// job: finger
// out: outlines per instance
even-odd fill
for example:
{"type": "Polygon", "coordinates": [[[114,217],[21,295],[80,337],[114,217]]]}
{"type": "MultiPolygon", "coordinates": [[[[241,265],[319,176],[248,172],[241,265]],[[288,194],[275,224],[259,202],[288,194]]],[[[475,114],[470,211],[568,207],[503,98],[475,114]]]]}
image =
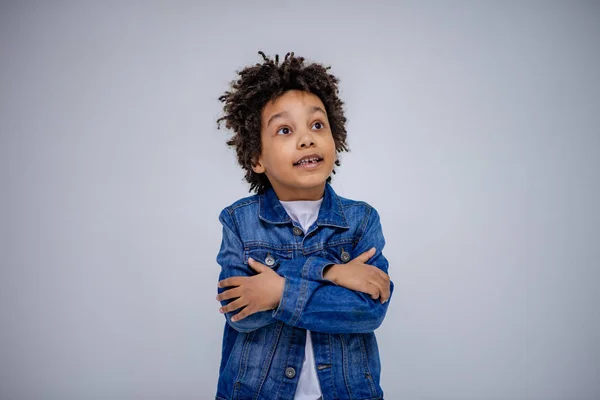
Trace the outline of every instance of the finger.
{"type": "Polygon", "coordinates": [[[368,260],[375,254],[376,250],[374,247],[364,252],[355,258],[356,259],[363,263],[367,263],[368,260]]]}
{"type": "Polygon", "coordinates": [[[388,282],[389,284],[390,279],[389,275],[383,271],[379,269],[377,269],[378,273],[382,278],[384,280],[388,282]]]}
{"type": "Polygon", "coordinates": [[[369,283],[368,287],[367,292],[373,300],[377,300],[380,296],[380,292],[379,288],[375,285],[371,283],[369,283]]]}
{"type": "Polygon", "coordinates": [[[382,304],[389,299],[390,293],[390,287],[389,280],[385,279],[385,277],[378,273],[373,276],[373,280],[372,283],[373,284],[379,289],[380,295],[380,301],[382,304]]]}
{"type": "Polygon", "coordinates": [[[232,317],[232,321],[235,322],[237,322],[245,318],[250,315],[254,314],[257,311],[252,310],[251,306],[246,306],[246,307],[239,312],[239,313],[232,317]]]}
{"type": "Polygon", "coordinates": [[[376,280],[372,278],[368,278],[359,284],[357,291],[364,293],[375,299],[379,298],[379,290],[378,286],[374,283],[376,280]]]}
{"type": "Polygon", "coordinates": [[[250,257],[249,259],[248,257],[248,262],[249,266],[257,272],[260,273],[267,271],[265,270],[270,270],[270,268],[255,260],[250,257]]]}
{"type": "Polygon", "coordinates": [[[223,314],[234,311],[238,309],[247,305],[247,301],[243,298],[238,298],[238,299],[224,306],[219,309],[219,312],[223,314]]]}
{"type": "Polygon", "coordinates": [[[382,298],[382,304],[388,301],[391,296],[391,285],[389,279],[386,283],[384,290],[385,290],[385,296],[386,297],[382,298]]]}
{"type": "Polygon", "coordinates": [[[216,297],[217,301],[222,301],[235,298],[241,297],[242,293],[242,291],[240,287],[236,287],[232,289],[226,290],[220,294],[219,293],[216,297]]]}
{"type": "Polygon", "coordinates": [[[383,280],[382,282],[382,286],[380,292],[380,300],[381,304],[383,304],[389,300],[391,294],[389,281],[383,280]]]}
{"type": "Polygon", "coordinates": [[[370,269],[370,272],[368,280],[369,282],[375,285],[379,288],[382,298],[389,297],[387,294],[389,292],[390,284],[390,280],[388,275],[384,272],[378,268],[367,264],[370,269]]]}
{"type": "Polygon", "coordinates": [[[238,277],[232,277],[222,280],[218,283],[218,287],[221,288],[230,287],[234,287],[242,285],[246,279],[250,278],[248,277],[242,277],[236,276],[238,277]]]}
{"type": "Polygon", "coordinates": [[[385,288],[386,296],[383,300],[383,302],[382,304],[388,301],[391,296],[391,280],[388,274],[382,271],[381,272],[381,273],[383,277],[385,285],[384,288],[385,288]]]}

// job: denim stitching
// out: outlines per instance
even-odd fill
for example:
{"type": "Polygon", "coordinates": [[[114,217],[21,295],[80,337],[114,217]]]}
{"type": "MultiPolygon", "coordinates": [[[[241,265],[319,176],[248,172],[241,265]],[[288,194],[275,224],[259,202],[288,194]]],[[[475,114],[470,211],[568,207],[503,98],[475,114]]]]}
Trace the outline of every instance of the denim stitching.
{"type": "MultiPolygon", "coordinates": [[[[242,356],[240,360],[240,369],[238,370],[238,374],[235,380],[236,383],[241,382],[245,375],[247,363],[247,359],[249,351],[249,342],[254,335],[254,331],[248,333],[244,340],[244,343],[242,351],[242,356]]],[[[237,385],[234,390],[233,399],[237,398],[239,394],[239,390],[241,385],[237,385]]]]}
{"type": "Polygon", "coordinates": [[[369,366],[368,361],[368,357],[366,348],[366,344],[364,340],[364,335],[359,335],[358,338],[359,338],[359,342],[361,349],[362,356],[365,369],[369,376],[367,379],[371,390],[371,394],[374,396],[378,395],[374,384],[373,379],[369,366]]]}
{"type": "Polygon", "coordinates": [[[334,372],[333,355],[332,336],[331,334],[327,334],[329,347],[329,352],[328,356],[329,356],[328,360],[331,365],[330,371],[329,376],[330,374],[330,380],[332,389],[334,396],[334,398],[338,398],[334,377],[334,372]]]}
{"type": "Polygon", "coordinates": [[[266,248],[278,250],[286,250],[290,252],[299,248],[298,244],[285,244],[279,245],[268,242],[262,241],[247,241],[243,243],[245,247],[249,249],[254,247],[259,248],[266,248]]]}
{"type": "Polygon", "coordinates": [[[346,352],[346,347],[343,336],[342,334],[339,334],[342,350],[342,360],[343,372],[344,380],[348,394],[352,400],[353,395],[349,385],[348,366],[348,358],[346,352]]]}
{"type": "Polygon", "coordinates": [[[228,207],[228,210],[232,210],[229,212],[232,213],[239,208],[250,205],[254,203],[258,203],[258,199],[254,198],[251,198],[247,200],[240,203],[237,203],[228,207]]]}
{"type": "Polygon", "coordinates": [[[272,363],[273,357],[276,349],[279,342],[280,336],[283,329],[283,323],[278,321],[273,343],[267,355],[263,369],[259,378],[259,383],[256,391],[254,396],[254,400],[257,400],[263,385],[268,375],[268,372],[272,363]]]}
{"type": "Polygon", "coordinates": [[[358,241],[360,242],[361,241],[366,230],[367,225],[371,215],[372,209],[372,207],[368,207],[363,220],[360,225],[359,232],[360,232],[358,241]]]}

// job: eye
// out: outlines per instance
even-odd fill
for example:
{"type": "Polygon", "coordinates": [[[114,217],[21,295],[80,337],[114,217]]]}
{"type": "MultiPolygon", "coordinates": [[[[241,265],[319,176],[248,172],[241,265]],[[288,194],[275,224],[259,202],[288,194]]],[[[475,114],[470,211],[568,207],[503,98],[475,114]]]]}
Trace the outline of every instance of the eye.
{"type": "Polygon", "coordinates": [[[325,127],[323,123],[318,121],[314,123],[313,122],[312,129],[319,130],[323,129],[325,127]]]}
{"type": "Polygon", "coordinates": [[[291,133],[291,130],[287,127],[281,127],[277,132],[277,134],[283,135],[287,135],[291,133]]]}

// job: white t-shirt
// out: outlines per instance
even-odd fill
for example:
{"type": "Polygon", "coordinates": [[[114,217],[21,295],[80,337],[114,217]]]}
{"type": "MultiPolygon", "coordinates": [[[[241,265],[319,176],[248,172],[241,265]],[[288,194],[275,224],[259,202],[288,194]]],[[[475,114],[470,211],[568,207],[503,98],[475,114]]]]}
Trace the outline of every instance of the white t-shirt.
{"type": "MultiPolygon", "coordinates": [[[[294,400],[316,400],[322,395],[317,374],[310,330],[307,332],[305,350],[305,356],[301,370],[294,398],[294,400]]],[[[295,221],[300,224],[305,233],[308,229],[317,219],[322,199],[314,201],[280,201],[280,202],[290,217],[295,221]]]]}

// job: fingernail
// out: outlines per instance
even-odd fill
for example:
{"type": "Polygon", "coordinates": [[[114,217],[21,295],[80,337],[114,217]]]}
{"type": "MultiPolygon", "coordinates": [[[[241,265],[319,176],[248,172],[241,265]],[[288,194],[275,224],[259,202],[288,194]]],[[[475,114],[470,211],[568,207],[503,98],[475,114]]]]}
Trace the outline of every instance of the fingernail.
{"type": "Polygon", "coordinates": [[[220,308],[219,311],[222,315],[224,313],[222,308],[220,308]]]}
{"type": "Polygon", "coordinates": [[[248,263],[254,262],[254,259],[250,257],[248,259],[248,263]]]}
{"type": "Polygon", "coordinates": [[[234,322],[238,321],[237,320],[237,317],[233,317],[230,319],[234,322]]]}

